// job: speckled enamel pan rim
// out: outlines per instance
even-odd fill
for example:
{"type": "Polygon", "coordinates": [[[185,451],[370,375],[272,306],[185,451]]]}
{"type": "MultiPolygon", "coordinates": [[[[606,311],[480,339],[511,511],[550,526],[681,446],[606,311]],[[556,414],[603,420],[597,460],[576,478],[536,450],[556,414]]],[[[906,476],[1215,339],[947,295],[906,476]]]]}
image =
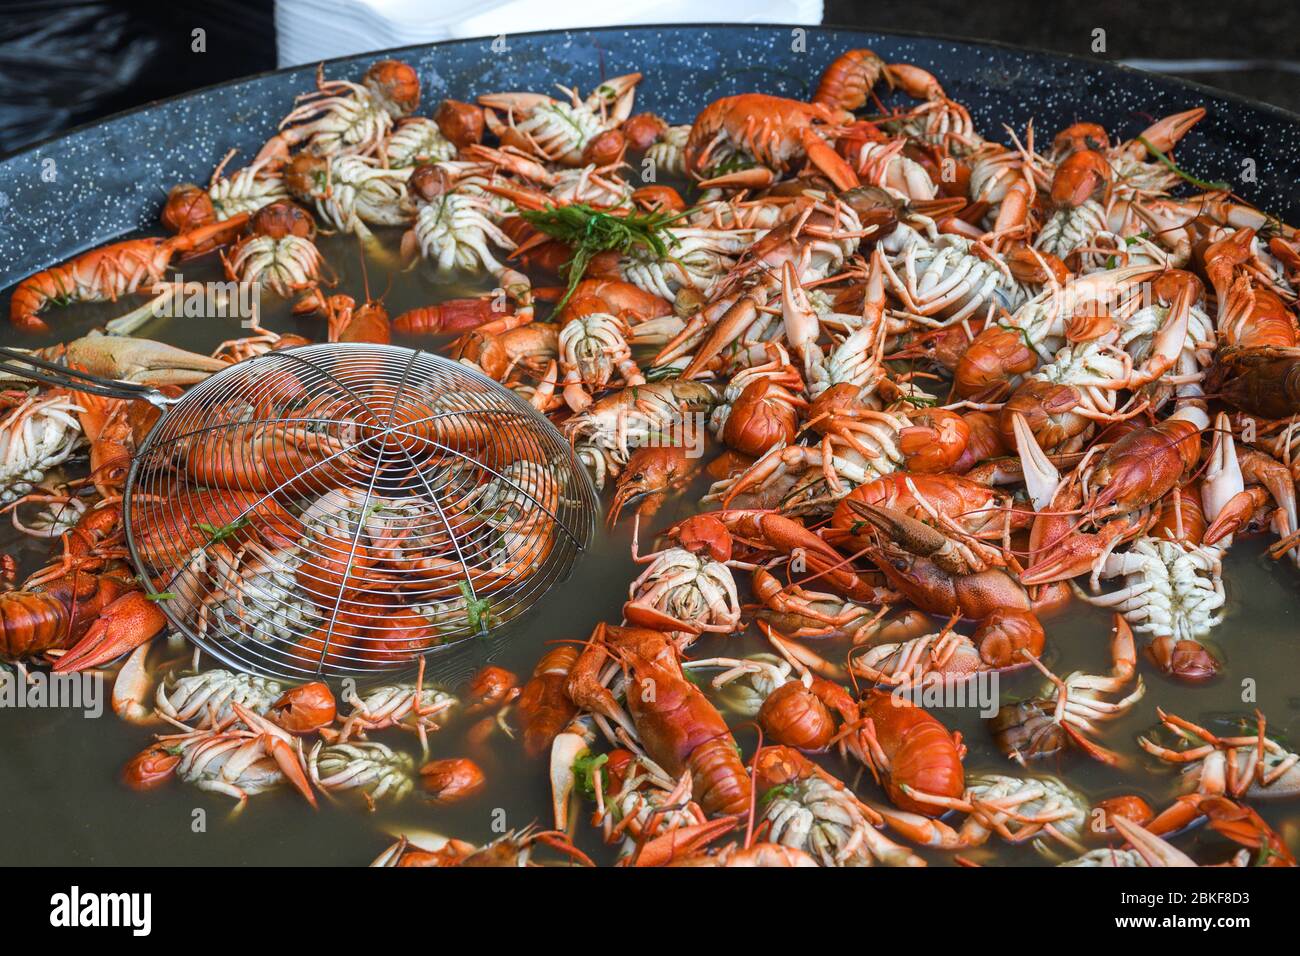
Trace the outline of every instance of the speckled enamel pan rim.
{"type": "MultiPolygon", "coordinates": [[[[1196,84],[1087,57],[929,34],[806,26],[806,48],[796,51],[790,43],[794,25],[690,24],[510,33],[506,56],[489,54],[492,37],[464,38],[326,60],[329,75],[353,77],[377,57],[400,56],[417,66],[430,101],[445,96],[469,97],[483,89],[544,89],[548,81],[589,82],[604,71],[644,70],[653,80],[637,103],[678,123],[691,122],[703,103],[720,96],[755,90],[807,98],[822,70],[843,50],[872,45],[885,57],[931,69],[966,106],[987,137],[1004,142],[1002,123],[1019,127],[1032,119],[1049,131],[1078,120],[1100,118],[1119,133],[1134,134],[1152,117],[1204,105],[1210,114],[1182,145],[1179,161],[1204,178],[1229,179],[1247,200],[1288,221],[1300,221],[1300,117],[1196,84]],[[1254,160],[1252,180],[1236,175],[1236,165],[1254,160]]],[[[0,289],[37,271],[138,230],[156,231],[157,216],[170,184],[204,181],[226,150],[254,151],[272,134],[287,102],[310,89],[317,64],[306,64],[215,85],[126,111],[24,149],[0,163],[0,289]]]]}
{"type": "MultiPolygon", "coordinates": [[[[1120,63],[1086,55],[1053,51],[1035,47],[957,35],[892,29],[879,31],[857,26],[784,24],[718,21],[614,26],[586,29],[557,29],[511,33],[506,36],[520,38],[596,36],[620,33],[712,30],[731,29],[788,31],[797,28],[818,32],[833,32],[875,37],[943,41],[978,48],[990,48],[1075,62],[1094,68],[1102,68],[1180,88],[1214,99],[1247,106],[1270,114],[1300,127],[1300,115],[1280,107],[1194,81],[1165,74],[1135,69],[1120,63]]],[[[91,128],[190,97],[268,77],[316,70],[314,63],[255,73],[199,88],[174,96],[148,102],[72,128],[11,153],[0,155],[0,164],[41,150],[53,143],[91,128]]],[[[368,51],[319,61],[327,68],[364,57],[399,58],[401,54],[438,48],[478,44],[492,40],[496,35],[484,35],[368,51]]]]}

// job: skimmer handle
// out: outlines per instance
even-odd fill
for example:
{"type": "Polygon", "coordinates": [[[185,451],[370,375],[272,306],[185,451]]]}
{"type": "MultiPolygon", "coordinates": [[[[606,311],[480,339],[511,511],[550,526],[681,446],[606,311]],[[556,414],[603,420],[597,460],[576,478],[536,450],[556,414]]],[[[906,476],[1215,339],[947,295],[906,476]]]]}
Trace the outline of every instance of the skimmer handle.
{"type": "Polygon", "coordinates": [[[116,380],[94,375],[51,362],[23,351],[0,346],[0,372],[58,387],[62,387],[112,398],[129,399],[141,399],[161,408],[175,401],[157,389],[147,385],[116,380]]]}

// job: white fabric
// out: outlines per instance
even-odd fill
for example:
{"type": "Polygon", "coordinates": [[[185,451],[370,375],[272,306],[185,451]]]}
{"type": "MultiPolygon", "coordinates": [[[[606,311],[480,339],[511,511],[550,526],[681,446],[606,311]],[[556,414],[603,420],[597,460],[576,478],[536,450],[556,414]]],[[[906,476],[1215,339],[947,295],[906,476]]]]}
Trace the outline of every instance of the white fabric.
{"type": "Polygon", "coordinates": [[[722,6],[690,0],[535,0],[308,0],[276,0],[276,18],[279,66],[284,67],[313,63],[326,59],[401,46],[451,39],[546,30],[608,26],[719,21],[768,23],[819,24],[822,16],[822,0],[730,0],[722,6]]]}

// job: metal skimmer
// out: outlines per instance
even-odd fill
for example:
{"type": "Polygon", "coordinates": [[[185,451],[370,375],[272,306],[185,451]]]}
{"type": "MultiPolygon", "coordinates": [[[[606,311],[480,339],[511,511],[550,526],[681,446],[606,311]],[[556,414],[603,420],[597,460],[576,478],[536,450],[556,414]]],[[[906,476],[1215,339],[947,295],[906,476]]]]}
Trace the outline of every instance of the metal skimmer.
{"type": "Polygon", "coordinates": [[[239,669],[287,679],[365,677],[410,668],[421,656],[488,633],[518,618],[567,575],[594,535],[597,496],[590,479],[557,429],[515,393],[466,366],[420,351],[393,346],[325,344],[271,352],[236,363],[171,400],[154,389],[98,379],[43,364],[28,377],[149,401],[166,408],[131,463],[124,506],[128,551],[174,627],[214,657],[239,669]]]}

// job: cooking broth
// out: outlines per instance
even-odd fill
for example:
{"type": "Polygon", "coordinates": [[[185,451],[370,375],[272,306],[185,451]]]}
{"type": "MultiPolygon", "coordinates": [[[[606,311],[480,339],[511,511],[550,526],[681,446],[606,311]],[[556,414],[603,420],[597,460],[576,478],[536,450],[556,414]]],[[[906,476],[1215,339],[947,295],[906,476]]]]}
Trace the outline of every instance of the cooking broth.
{"type": "MultiPolygon", "coordinates": [[[[517,743],[498,731],[476,749],[464,739],[470,720],[461,717],[430,737],[430,757],[471,757],[483,768],[489,784],[480,796],[452,808],[429,806],[418,789],[404,801],[368,811],[360,799],[323,800],[315,814],[288,788],[254,797],[234,816],[231,799],[173,781],[159,790],[137,794],[117,782],[121,767],[166,727],[133,727],[112,715],[103,687],[104,715],[93,721],[70,709],[0,709],[0,815],[5,823],[0,863],[223,865],[357,865],[371,861],[399,833],[433,832],[481,844],[531,823],[552,825],[546,760],[528,761],[517,743]]],[[[1296,641],[1296,568],[1267,559],[1264,538],[1238,540],[1225,559],[1226,619],[1207,641],[1226,665],[1212,684],[1194,687],[1163,678],[1144,656],[1145,635],[1136,636],[1146,695],[1125,717],[1105,724],[1097,739],[1123,755],[1128,765],[1111,769],[1075,751],[1030,765],[1029,773],[1054,773],[1092,802],[1118,794],[1136,793],[1160,811],[1180,792],[1176,769],[1145,755],[1135,739],[1157,726],[1156,707],[1229,733],[1257,707],[1269,716],[1268,734],[1289,747],[1300,728],[1300,698],[1292,676],[1300,671],[1300,641],[1296,641]]],[[[631,520],[611,532],[600,525],[592,549],[579,560],[570,579],[546,597],[495,661],[525,679],[552,642],[585,640],[598,621],[619,621],[628,586],[639,572],[630,555],[631,520]]],[[[1044,662],[1060,676],[1078,670],[1101,675],[1109,670],[1110,613],[1076,600],[1064,611],[1042,619],[1048,636],[1044,662]]],[[[424,266],[404,273],[371,256],[366,267],[371,295],[382,298],[390,314],[491,287],[477,277],[438,277],[424,266]]],[[[203,353],[246,333],[237,319],[154,319],[135,333],[203,353]]],[[[946,727],[961,732],[967,746],[966,772],[1022,773],[999,753],[975,708],[934,710],[946,727]]],[[[71,339],[129,310],[135,302],[67,307],[53,314],[51,342],[71,339]]],[[[321,237],[320,250],[339,276],[337,291],[364,299],[359,243],[351,238],[321,237]]],[[[688,657],[740,656],[771,650],[752,627],[741,637],[702,636],[688,657]]],[[[1055,862],[1028,845],[1010,846],[996,838],[963,856],[984,864],[1041,865],[1055,862]]],[[[262,303],[263,327],[323,340],[324,320],[290,316],[287,305],[268,295],[262,303]]],[[[0,549],[20,560],[20,576],[44,564],[50,543],[23,537],[4,524],[0,549]]],[[[1254,807],[1300,852],[1300,803],[1255,801],[1254,807]]],[[[870,802],[884,803],[884,793],[856,763],[828,756],[818,760],[870,802]]],[[[1178,846],[1201,861],[1228,859],[1234,848],[1206,828],[1178,839],[1178,846]]],[[[577,813],[575,843],[598,862],[612,862],[616,854],[590,825],[590,803],[577,813]]],[[[1000,679],[1002,701],[1040,694],[1045,681],[1037,671],[1024,669],[1000,679]]],[[[708,483],[703,477],[657,514],[654,531],[691,512],[708,483]]],[[[370,736],[422,760],[415,735],[390,729],[370,736]]],[[[214,256],[181,264],[186,280],[222,279],[214,256]]],[[[757,738],[751,723],[728,714],[746,756],[752,755],[757,738]]],[[[446,342],[395,337],[395,344],[432,349],[446,342]]],[[[919,850],[933,864],[952,863],[952,854],[919,850]]],[[[841,657],[844,649],[809,643],[820,652],[841,657]]],[[[396,249],[397,234],[380,236],[385,248],[396,249]]],[[[650,549],[653,536],[642,528],[642,552],[650,549]]],[[[46,342],[23,338],[23,347],[46,342]]]]}

